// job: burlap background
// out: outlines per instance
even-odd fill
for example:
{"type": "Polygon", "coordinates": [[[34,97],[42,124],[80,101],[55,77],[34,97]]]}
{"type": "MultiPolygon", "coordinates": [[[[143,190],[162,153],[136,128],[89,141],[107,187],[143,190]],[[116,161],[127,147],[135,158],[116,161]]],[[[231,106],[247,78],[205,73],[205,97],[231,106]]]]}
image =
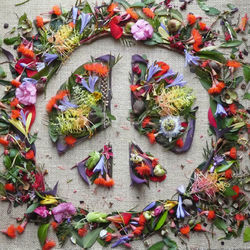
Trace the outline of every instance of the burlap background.
{"type": "MultiPolygon", "coordinates": [[[[140,209],[153,200],[171,198],[178,186],[187,183],[191,173],[203,159],[202,150],[205,145],[206,140],[210,141],[207,135],[207,120],[208,98],[207,94],[203,89],[194,75],[190,73],[188,68],[184,68],[184,58],[176,53],[159,48],[151,48],[141,45],[130,48],[124,47],[118,42],[109,37],[105,39],[96,41],[92,45],[83,46],[75,51],[68,61],[63,65],[59,72],[49,83],[46,94],[38,97],[37,104],[37,115],[33,130],[39,129],[39,138],[36,143],[37,149],[37,162],[45,166],[49,173],[46,180],[51,187],[59,180],[59,196],[63,197],[77,206],[79,205],[79,201],[84,201],[84,207],[96,211],[110,211],[109,204],[113,203],[112,210],[126,210],[136,206],[140,209]],[[168,63],[174,71],[183,73],[189,86],[193,88],[197,98],[196,103],[199,107],[197,114],[197,127],[192,148],[188,153],[178,156],[170,152],[166,152],[161,146],[157,145],[152,146],[144,136],[140,136],[127,119],[130,106],[130,97],[128,75],[130,68],[131,54],[147,54],[149,61],[162,60],[168,63]],[[119,54],[124,58],[114,67],[112,79],[113,91],[112,112],[117,118],[111,127],[87,141],[69,151],[63,156],[59,157],[48,136],[47,119],[45,108],[46,103],[56,92],[59,87],[79,65],[89,60],[90,56],[96,57],[111,52],[114,56],[119,54]],[[109,191],[93,186],[87,187],[79,177],[76,169],[70,170],[73,165],[82,159],[93,150],[99,150],[106,142],[112,142],[114,154],[114,164],[113,175],[116,185],[109,191]],[[136,141],[145,151],[151,151],[167,169],[167,180],[160,184],[151,183],[150,188],[144,186],[139,188],[131,187],[128,166],[128,143],[132,140],[136,141]],[[184,164],[184,170],[180,166],[184,164]],[[61,166],[64,170],[57,168],[61,166]]],[[[56,3],[65,8],[69,8],[74,4],[75,0],[31,0],[23,6],[15,7],[14,4],[21,1],[15,0],[0,0],[0,16],[1,38],[7,36],[7,32],[17,24],[17,17],[26,12],[31,19],[41,13],[47,13],[56,3]],[[4,22],[10,25],[8,30],[3,29],[4,22]]],[[[8,239],[0,233],[0,250],[15,249],[39,249],[39,243],[37,237],[37,226],[31,224],[27,226],[25,233],[13,240],[8,239]]],[[[4,229],[10,224],[15,222],[15,218],[22,215],[26,207],[14,209],[11,214],[7,216],[7,203],[0,203],[0,210],[1,215],[0,224],[0,230],[4,229]]],[[[224,247],[217,240],[222,234],[218,233],[210,240],[212,249],[246,249],[247,245],[242,243],[242,239],[226,241],[224,247]]],[[[189,249],[208,249],[208,244],[205,235],[193,234],[188,243],[189,249]]],[[[194,1],[184,14],[191,12],[204,17],[205,23],[211,23],[211,19],[202,12],[194,1]]],[[[234,0],[230,2],[234,4],[244,13],[249,13],[249,0],[234,0]]],[[[219,0],[209,0],[209,5],[224,10],[228,1],[219,0]]],[[[142,242],[132,242],[133,249],[144,249],[142,242]]],[[[62,249],[80,249],[69,242],[62,249]]],[[[49,239],[56,239],[55,235],[50,232],[49,239]]],[[[92,249],[103,249],[97,243],[92,249]]],[[[148,242],[152,243],[157,240],[151,238],[148,242]]],[[[180,244],[180,250],[186,247],[180,244]]],[[[1,61],[6,60],[1,56],[1,61]]]]}

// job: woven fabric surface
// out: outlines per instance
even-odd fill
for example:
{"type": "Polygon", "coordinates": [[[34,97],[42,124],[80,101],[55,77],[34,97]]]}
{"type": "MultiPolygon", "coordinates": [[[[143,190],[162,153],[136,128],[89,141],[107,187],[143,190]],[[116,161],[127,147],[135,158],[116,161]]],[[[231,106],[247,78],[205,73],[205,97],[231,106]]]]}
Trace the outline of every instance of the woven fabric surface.
{"type": "MultiPolygon", "coordinates": [[[[78,48],[64,64],[57,75],[53,77],[49,83],[45,94],[39,96],[37,102],[37,114],[33,130],[39,130],[39,138],[36,143],[37,151],[37,162],[45,167],[49,173],[46,177],[47,185],[52,186],[59,180],[59,191],[58,195],[78,206],[80,201],[84,201],[84,208],[94,211],[103,211],[107,212],[113,210],[124,211],[132,208],[141,209],[153,200],[171,198],[175,193],[178,186],[182,184],[186,185],[192,172],[203,160],[202,152],[207,140],[210,144],[210,139],[207,134],[208,124],[207,118],[208,102],[208,95],[188,68],[184,68],[184,58],[180,55],[165,49],[148,47],[138,44],[132,48],[123,47],[119,42],[111,38],[106,38],[78,48]],[[129,115],[130,101],[129,76],[131,57],[135,53],[146,54],[150,61],[158,60],[167,62],[174,71],[182,73],[188,82],[188,86],[193,88],[197,98],[196,103],[199,107],[197,114],[197,126],[192,147],[188,153],[181,155],[176,155],[163,149],[160,145],[150,145],[146,137],[140,136],[127,119],[129,115]],[[78,145],[62,156],[58,155],[48,136],[47,117],[45,107],[46,103],[56,92],[60,86],[78,66],[89,60],[90,56],[97,57],[111,52],[114,56],[119,54],[123,57],[113,69],[112,82],[113,93],[112,106],[112,113],[117,117],[111,127],[93,137],[92,139],[78,145]],[[116,183],[114,187],[108,191],[94,186],[88,187],[79,177],[76,169],[71,170],[71,167],[84,158],[93,150],[99,150],[104,144],[109,142],[113,145],[114,158],[113,177],[116,183]],[[139,188],[130,187],[130,181],[128,161],[128,145],[131,140],[135,141],[144,151],[149,151],[167,168],[167,180],[159,184],[151,183],[149,189],[146,185],[139,188]]],[[[0,19],[0,33],[2,38],[8,36],[7,32],[17,25],[17,17],[26,12],[30,19],[34,19],[37,14],[49,12],[53,5],[57,4],[66,9],[70,8],[75,2],[74,0],[31,0],[22,6],[14,7],[18,0],[1,0],[0,19]],[[9,29],[3,29],[4,22],[9,24],[9,29]]],[[[20,249],[40,249],[37,237],[37,226],[31,224],[26,227],[25,233],[13,240],[8,239],[0,233],[0,250],[20,249]]],[[[12,209],[11,213],[7,214],[8,204],[1,201],[0,208],[1,217],[0,230],[4,229],[10,224],[15,223],[15,218],[23,215],[26,206],[12,209]]],[[[247,249],[247,245],[242,242],[242,238],[233,239],[225,242],[224,247],[217,239],[221,237],[223,233],[217,232],[213,238],[209,235],[211,249],[247,249]]],[[[200,236],[197,232],[187,242],[188,249],[208,249],[208,242],[204,234],[200,236]]],[[[203,17],[204,22],[211,23],[216,18],[206,16],[194,0],[192,4],[188,5],[187,10],[183,12],[183,16],[190,12],[203,17]]],[[[231,0],[230,2],[238,7],[241,14],[250,13],[250,2],[246,0],[231,0]]],[[[222,10],[226,9],[227,0],[209,0],[208,4],[222,10]]],[[[143,243],[139,241],[132,244],[133,249],[144,249],[143,243]]],[[[62,249],[80,249],[68,242],[62,249]]],[[[50,229],[49,239],[57,240],[55,235],[50,229]]],[[[97,243],[92,249],[103,249],[97,243]]],[[[183,245],[176,239],[181,249],[187,248],[183,245]]],[[[156,242],[156,238],[151,238],[148,243],[156,242]]],[[[88,0],[93,5],[96,0],[88,0]]],[[[0,87],[1,95],[5,88],[0,87]]],[[[181,4],[176,0],[173,4],[181,4]]],[[[1,56],[1,61],[6,60],[1,56]]],[[[2,66],[7,70],[7,65],[2,66]]],[[[11,79],[10,74],[7,79],[11,79]]],[[[58,245],[55,249],[60,249],[58,245]]]]}

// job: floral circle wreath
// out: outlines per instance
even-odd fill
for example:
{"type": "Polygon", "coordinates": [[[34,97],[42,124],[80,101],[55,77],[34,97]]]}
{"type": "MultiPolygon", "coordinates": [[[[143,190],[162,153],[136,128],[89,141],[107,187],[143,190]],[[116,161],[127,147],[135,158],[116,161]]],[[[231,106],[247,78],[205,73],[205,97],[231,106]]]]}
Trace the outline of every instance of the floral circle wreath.
{"type": "MultiPolygon", "coordinates": [[[[62,11],[60,7],[54,6],[49,17],[36,16],[35,24],[38,34],[31,37],[32,23],[25,14],[20,17],[18,27],[20,32],[18,36],[4,39],[4,44],[16,46],[18,54],[17,61],[7,49],[1,48],[8,59],[13,77],[12,81],[0,80],[1,85],[6,87],[5,94],[1,100],[0,130],[1,134],[0,142],[4,148],[3,162],[5,169],[0,175],[4,182],[0,182],[0,198],[15,206],[26,203],[28,207],[24,217],[18,220],[19,226],[11,225],[2,232],[11,238],[23,233],[28,223],[35,222],[39,224],[38,237],[43,249],[50,249],[55,246],[54,242],[47,239],[48,230],[51,224],[56,233],[61,246],[70,238],[73,243],[88,249],[97,241],[104,246],[111,244],[112,248],[123,245],[129,248],[131,241],[141,239],[147,244],[146,239],[154,234],[158,234],[163,238],[148,249],[177,249],[177,244],[169,235],[168,228],[183,241],[193,231],[214,233],[204,227],[206,221],[225,233],[224,239],[240,236],[244,223],[249,221],[247,189],[249,182],[249,169],[241,170],[238,150],[247,151],[248,142],[245,131],[249,130],[248,111],[240,103],[235,89],[240,86],[245,90],[250,78],[250,66],[243,60],[248,48],[240,50],[244,42],[237,39],[237,33],[245,33],[248,18],[246,14],[237,26],[232,23],[233,14],[239,9],[229,3],[229,10],[222,13],[199,0],[201,8],[211,15],[218,15],[225,37],[218,40],[219,34],[190,12],[184,22],[180,12],[171,6],[170,1],[158,4],[150,0],[130,4],[123,0],[91,8],[89,4],[79,2],[69,11],[62,11]],[[213,143],[204,150],[204,161],[195,170],[186,189],[182,185],[178,189],[178,200],[160,200],[152,202],[141,211],[115,212],[108,214],[100,212],[90,212],[65,201],[57,196],[57,183],[53,189],[46,188],[44,178],[45,172],[37,166],[35,158],[35,141],[37,136],[28,133],[35,118],[35,105],[37,92],[42,91],[50,79],[76,47],[110,35],[128,45],[138,40],[147,45],[163,47],[185,55],[186,62],[209,94],[210,104],[208,116],[213,143]],[[232,48],[229,61],[218,48],[232,48]],[[243,70],[244,77],[236,74],[239,69],[243,70]]],[[[157,142],[177,153],[186,152],[190,147],[194,133],[195,110],[191,109],[194,98],[185,86],[181,75],[173,73],[164,62],[156,62],[150,65],[144,56],[134,55],[132,59],[131,88],[131,97],[132,105],[131,118],[139,132],[148,136],[151,143],[157,142]],[[180,125],[179,114],[189,121],[189,129],[185,129],[184,124],[180,125]],[[185,134],[185,143],[181,137],[185,134]]],[[[57,143],[58,152],[64,152],[79,140],[88,138],[95,132],[108,126],[113,118],[110,112],[111,88],[110,72],[117,60],[112,55],[106,55],[92,60],[77,69],[47,105],[50,122],[50,138],[57,143]]],[[[88,184],[89,179],[96,184],[111,187],[114,183],[111,178],[112,158],[112,147],[106,144],[102,150],[91,153],[88,158],[77,164],[78,172],[88,184]]],[[[154,181],[161,181],[165,171],[151,154],[144,152],[134,142],[130,146],[130,167],[132,183],[146,183],[150,179],[154,181]]],[[[250,226],[244,228],[244,242],[250,241],[250,226]]],[[[250,100],[247,90],[244,95],[244,99],[250,100]]]]}

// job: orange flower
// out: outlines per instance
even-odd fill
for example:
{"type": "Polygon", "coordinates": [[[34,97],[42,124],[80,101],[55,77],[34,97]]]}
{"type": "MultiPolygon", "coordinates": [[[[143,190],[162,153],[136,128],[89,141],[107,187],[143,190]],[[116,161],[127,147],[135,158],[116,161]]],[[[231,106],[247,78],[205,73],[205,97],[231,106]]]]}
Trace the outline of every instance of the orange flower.
{"type": "Polygon", "coordinates": [[[23,56],[30,58],[34,58],[35,55],[33,51],[30,49],[26,47],[22,44],[18,47],[17,51],[23,54],[23,56]]]}
{"type": "Polygon", "coordinates": [[[85,236],[87,232],[87,229],[83,227],[83,228],[78,229],[78,235],[81,237],[85,236]]]}
{"type": "Polygon", "coordinates": [[[15,192],[15,186],[11,183],[6,183],[5,186],[5,190],[9,192],[15,192]]]}
{"type": "Polygon", "coordinates": [[[131,219],[132,215],[131,213],[123,213],[116,215],[107,217],[107,220],[113,222],[113,223],[117,223],[121,224],[128,225],[131,219]]]}
{"type": "Polygon", "coordinates": [[[219,94],[225,87],[225,83],[223,82],[218,82],[217,80],[213,82],[213,86],[212,87],[208,89],[208,93],[211,94],[219,94]]]}
{"type": "Polygon", "coordinates": [[[204,31],[205,29],[206,31],[206,24],[202,22],[199,22],[199,26],[200,30],[204,31]]]}
{"type": "Polygon", "coordinates": [[[216,216],[214,211],[213,210],[209,210],[208,213],[207,217],[209,221],[210,220],[211,220],[215,218],[215,216],[216,216]]]}
{"type": "Polygon", "coordinates": [[[154,144],[156,141],[154,131],[155,133],[154,129],[152,132],[147,133],[147,136],[151,144],[154,144]]]}
{"type": "Polygon", "coordinates": [[[108,232],[105,238],[106,243],[107,242],[110,242],[112,239],[113,238],[111,233],[108,232]]]}
{"type": "Polygon", "coordinates": [[[66,136],[64,139],[64,141],[65,141],[67,145],[74,146],[74,145],[77,140],[75,137],[68,135],[70,136],[66,136]]]}
{"type": "Polygon", "coordinates": [[[225,173],[225,177],[228,179],[232,179],[232,172],[231,168],[230,168],[226,170],[225,173]]]}
{"type": "Polygon", "coordinates": [[[142,165],[138,167],[135,168],[135,169],[139,175],[140,174],[142,176],[149,176],[151,174],[151,170],[149,166],[144,164],[143,162],[142,165]]]}
{"type": "Polygon", "coordinates": [[[118,3],[114,3],[114,2],[110,5],[109,6],[107,9],[107,10],[109,13],[109,17],[113,16],[115,12],[115,8],[119,7],[118,6],[118,3]]]}
{"type": "Polygon", "coordinates": [[[36,16],[36,25],[38,28],[42,28],[44,26],[44,22],[42,17],[40,16],[36,16]]]}
{"type": "Polygon", "coordinates": [[[14,78],[11,82],[12,85],[18,88],[21,84],[21,82],[15,79],[14,78]]]}
{"type": "Polygon", "coordinates": [[[105,182],[106,182],[104,178],[103,177],[99,177],[94,180],[94,184],[98,185],[105,186],[105,182]]]}
{"type": "Polygon", "coordinates": [[[233,201],[234,200],[238,198],[240,190],[239,186],[235,185],[231,188],[235,191],[236,194],[232,196],[233,201]]]}
{"type": "Polygon", "coordinates": [[[233,103],[229,105],[229,109],[232,114],[235,115],[237,111],[237,107],[235,103],[233,103]]]}
{"type": "Polygon", "coordinates": [[[106,76],[108,72],[108,68],[107,66],[102,64],[103,63],[93,63],[91,64],[86,64],[83,66],[85,70],[94,72],[98,74],[102,77],[106,76]]]}
{"type": "Polygon", "coordinates": [[[241,67],[241,64],[238,62],[234,60],[229,60],[226,65],[226,66],[236,68],[241,67]]]}
{"type": "Polygon", "coordinates": [[[76,25],[72,22],[71,21],[68,25],[72,28],[76,27],[74,26],[76,25]]]}
{"type": "Polygon", "coordinates": [[[139,225],[144,226],[146,222],[146,218],[144,217],[143,212],[139,217],[139,225]]]}
{"type": "Polygon", "coordinates": [[[139,86],[140,88],[140,85],[130,85],[130,88],[132,92],[135,92],[136,91],[139,86]]]}
{"type": "Polygon", "coordinates": [[[160,71],[155,74],[154,73],[154,77],[158,77],[161,76],[166,73],[169,69],[170,68],[169,65],[164,62],[160,61],[155,63],[162,69],[160,71]]]}
{"type": "Polygon", "coordinates": [[[66,96],[69,93],[68,90],[61,90],[55,95],[57,96],[52,97],[47,104],[46,107],[47,112],[50,112],[53,108],[57,101],[63,99],[65,95],[66,96]]]}
{"type": "Polygon", "coordinates": [[[4,146],[8,146],[9,143],[10,142],[2,138],[0,138],[0,144],[2,144],[4,146]]]}
{"type": "Polygon", "coordinates": [[[180,228],[181,235],[182,234],[188,236],[188,235],[190,231],[190,226],[188,225],[186,225],[180,228]]]}
{"type": "Polygon", "coordinates": [[[150,122],[150,117],[145,117],[142,122],[142,128],[145,128],[150,122]]]}
{"type": "Polygon", "coordinates": [[[59,6],[55,5],[57,6],[53,6],[52,11],[54,12],[52,13],[58,16],[62,14],[62,12],[59,6]]]}
{"type": "Polygon", "coordinates": [[[143,8],[143,13],[148,17],[152,19],[154,19],[155,15],[153,11],[149,8],[143,8]]]}
{"type": "Polygon", "coordinates": [[[25,158],[29,160],[33,159],[35,155],[33,150],[30,150],[25,154],[25,158]]]}
{"type": "Polygon", "coordinates": [[[190,13],[187,15],[187,20],[190,25],[192,25],[196,22],[196,18],[195,15],[194,15],[190,13]]]}
{"type": "Polygon", "coordinates": [[[127,10],[126,8],[126,13],[130,15],[131,18],[137,20],[138,19],[138,15],[134,10],[133,8],[128,8],[127,10]]]}
{"type": "Polygon", "coordinates": [[[54,221],[50,223],[52,224],[51,225],[54,231],[55,230],[56,230],[58,226],[58,223],[54,221]]]}
{"type": "Polygon", "coordinates": [[[193,48],[196,52],[200,50],[199,46],[202,44],[202,37],[197,29],[193,29],[192,32],[193,38],[195,42],[194,41],[193,48]]]}
{"type": "Polygon", "coordinates": [[[42,250],[49,250],[56,246],[56,243],[53,241],[46,241],[46,242],[43,247],[42,250]]]}
{"type": "Polygon", "coordinates": [[[203,230],[201,223],[200,225],[199,223],[195,225],[193,229],[195,230],[193,231],[204,231],[204,228],[203,230]]]}
{"type": "Polygon", "coordinates": [[[114,186],[115,183],[113,179],[109,179],[111,180],[105,182],[105,186],[107,187],[111,187],[114,186]]]}
{"type": "Polygon", "coordinates": [[[12,107],[16,107],[19,103],[18,99],[16,98],[14,98],[10,103],[11,108],[12,107]]]}
{"type": "Polygon", "coordinates": [[[230,155],[229,153],[230,158],[235,159],[237,158],[237,151],[235,147],[232,147],[230,150],[230,155]]]}
{"type": "Polygon", "coordinates": [[[248,17],[246,13],[245,16],[242,18],[238,28],[238,30],[241,30],[242,32],[245,31],[246,25],[248,21],[248,17]]]}
{"type": "Polygon", "coordinates": [[[12,115],[11,113],[11,118],[15,119],[19,117],[20,115],[20,111],[18,110],[13,110],[11,111],[12,115]]]}
{"type": "Polygon", "coordinates": [[[183,139],[181,138],[180,138],[176,140],[176,146],[182,148],[184,145],[183,139]]]}
{"type": "Polygon", "coordinates": [[[19,234],[22,234],[23,233],[25,229],[22,225],[18,225],[16,229],[19,234]]]}
{"type": "Polygon", "coordinates": [[[16,230],[14,225],[13,224],[11,225],[6,229],[8,230],[3,230],[2,233],[3,233],[9,237],[11,238],[15,238],[16,236],[16,230]]]}
{"type": "Polygon", "coordinates": [[[138,226],[140,227],[136,227],[135,231],[134,229],[132,233],[136,235],[141,235],[144,228],[143,226],[138,226]]]}

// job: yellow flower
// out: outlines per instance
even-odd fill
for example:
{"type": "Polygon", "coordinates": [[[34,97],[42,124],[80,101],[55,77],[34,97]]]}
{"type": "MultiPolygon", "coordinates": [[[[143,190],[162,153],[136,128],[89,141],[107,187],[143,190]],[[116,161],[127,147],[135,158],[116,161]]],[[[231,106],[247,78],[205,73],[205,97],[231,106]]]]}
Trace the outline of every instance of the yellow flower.
{"type": "Polygon", "coordinates": [[[41,201],[40,200],[40,204],[45,205],[55,204],[59,202],[57,200],[54,196],[50,195],[46,195],[44,199],[41,201]]]}
{"type": "Polygon", "coordinates": [[[167,200],[164,205],[164,207],[166,210],[170,210],[178,204],[178,202],[176,201],[167,200]]]}
{"type": "Polygon", "coordinates": [[[102,94],[100,92],[96,91],[94,91],[92,95],[94,96],[96,102],[100,100],[102,98],[102,94]]]}

